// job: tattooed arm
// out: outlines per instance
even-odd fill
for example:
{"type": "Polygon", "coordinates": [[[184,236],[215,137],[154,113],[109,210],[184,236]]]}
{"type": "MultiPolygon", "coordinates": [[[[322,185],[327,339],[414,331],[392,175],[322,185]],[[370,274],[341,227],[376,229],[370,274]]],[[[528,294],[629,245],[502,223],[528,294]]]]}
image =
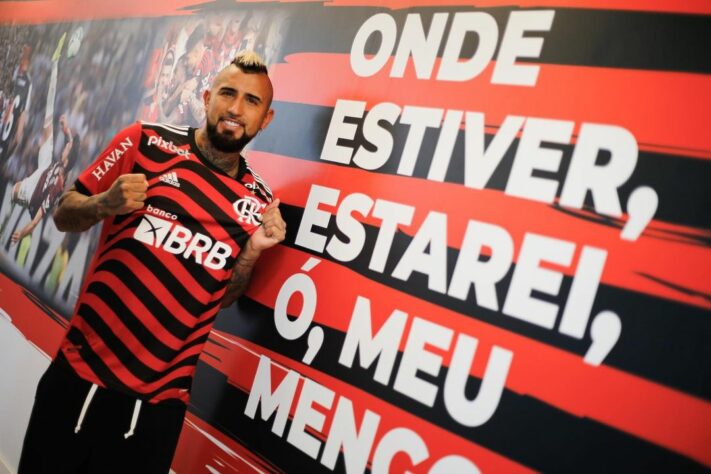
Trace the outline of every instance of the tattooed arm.
{"type": "Polygon", "coordinates": [[[254,249],[249,239],[244,249],[240,252],[233,270],[233,274],[231,279],[227,286],[225,294],[221,302],[221,307],[226,307],[230,305],[244,293],[248,287],[254,266],[260,255],[261,251],[254,249]]]}
{"type": "Polygon", "coordinates": [[[107,191],[93,196],[87,196],[77,191],[74,186],[62,195],[54,215],[55,224],[58,230],[66,232],[80,232],[88,229],[101,220],[109,216],[128,213],[143,207],[146,198],[147,182],[144,174],[126,174],[117,178],[107,191]]]}
{"type": "Polygon", "coordinates": [[[262,217],[262,224],[249,240],[238,256],[233,275],[229,283],[221,304],[223,308],[230,305],[245,292],[248,287],[254,265],[263,251],[276,245],[285,239],[286,231],[286,224],[282,218],[278,207],[281,202],[277,199],[266,207],[262,217]]]}

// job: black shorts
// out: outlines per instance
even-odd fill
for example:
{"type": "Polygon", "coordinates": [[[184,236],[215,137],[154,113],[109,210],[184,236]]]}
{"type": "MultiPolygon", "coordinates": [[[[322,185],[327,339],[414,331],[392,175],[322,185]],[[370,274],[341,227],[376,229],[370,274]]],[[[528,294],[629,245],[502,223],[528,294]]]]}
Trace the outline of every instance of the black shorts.
{"type": "Polygon", "coordinates": [[[87,399],[93,384],[79,378],[63,357],[60,350],[59,355],[40,379],[31,416],[22,451],[18,474],[125,473],[165,474],[169,471],[183,423],[186,407],[181,401],[174,401],[152,404],[144,402],[137,406],[136,399],[119,392],[98,387],[88,403],[87,399]],[[75,431],[82,417],[80,431],[75,431]],[[133,433],[126,437],[134,424],[133,433]],[[80,416],[85,405],[84,416],[80,416]]]}

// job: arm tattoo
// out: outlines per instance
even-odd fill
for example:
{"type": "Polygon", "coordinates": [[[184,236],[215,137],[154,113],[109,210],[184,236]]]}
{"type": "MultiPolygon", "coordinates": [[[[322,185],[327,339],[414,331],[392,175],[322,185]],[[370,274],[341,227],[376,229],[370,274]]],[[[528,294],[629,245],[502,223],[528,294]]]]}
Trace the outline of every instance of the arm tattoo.
{"type": "Polygon", "coordinates": [[[227,287],[221,303],[221,307],[226,307],[230,305],[243,294],[247,289],[251,279],[252,271],[256,262],[257,258],[248,258],[244,256],[244,253],[240,253],[235,264],[232,277],[227,287]]]}
{"type": "Polygon", "coordinates": [[[85,196],[79,193],[73,187],[61,197],[57,208],[54,214],[55,223],[60,231],[69,232],[81,232],[89,228],[101,220],[103,216],[101,216],[97,207],[96,198],[85,196]]]}

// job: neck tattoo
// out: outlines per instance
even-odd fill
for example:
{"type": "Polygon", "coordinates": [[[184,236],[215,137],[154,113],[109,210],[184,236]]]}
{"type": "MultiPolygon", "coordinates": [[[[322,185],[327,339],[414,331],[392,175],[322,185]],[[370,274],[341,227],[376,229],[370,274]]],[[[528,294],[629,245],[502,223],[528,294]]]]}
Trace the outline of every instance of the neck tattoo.
{"type": "Polygon", "coordinates": [[[222,152],[214,148],[207,138],[203,133],[198,133],[196,137],[196,143],[200,151],[205,158],[216,167],[220,169],[232,177],[236,177],[239,169],[239,153],[228,153],[222,152]]]}

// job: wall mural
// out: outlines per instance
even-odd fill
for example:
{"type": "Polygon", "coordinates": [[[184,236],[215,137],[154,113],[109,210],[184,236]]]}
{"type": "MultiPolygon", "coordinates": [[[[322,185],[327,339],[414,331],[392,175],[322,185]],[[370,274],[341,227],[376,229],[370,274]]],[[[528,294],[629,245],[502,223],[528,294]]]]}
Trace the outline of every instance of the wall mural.
{"type": "MultiPolygon", "coordinates": [[[[591,1],[512,6],[488,0],[476,8],[459,1],[207,2],[166,1],[77,9],[63,2],[6,2],[1,8],[0,133],[0,280],[3,406],[32,395],[41,370],[58,348],[99,235],[98,226],[83,234],[59,233],[50,217],[59,196],[122,128],[137,120],[198,126],[205,120],[200,94],[240,49],[255,49],[268,62],[275,91],[273,124],[251,143],[246,157],[281,200],[289,231],[285,243],[263,256],[247,295],[219,315],[201,358],[173,470],[177,472],[492,472],[707,471],[711,466],[711,303],[711,133],[711,61],[701,45],[711,43],[711,9],[706,3],[661,1],[649,6],[627,1],[608,10],[591,1]]],[[[4,435],[0,455],[14,469],[26,406],[17,419],[0,417],[4,435]]]]}

